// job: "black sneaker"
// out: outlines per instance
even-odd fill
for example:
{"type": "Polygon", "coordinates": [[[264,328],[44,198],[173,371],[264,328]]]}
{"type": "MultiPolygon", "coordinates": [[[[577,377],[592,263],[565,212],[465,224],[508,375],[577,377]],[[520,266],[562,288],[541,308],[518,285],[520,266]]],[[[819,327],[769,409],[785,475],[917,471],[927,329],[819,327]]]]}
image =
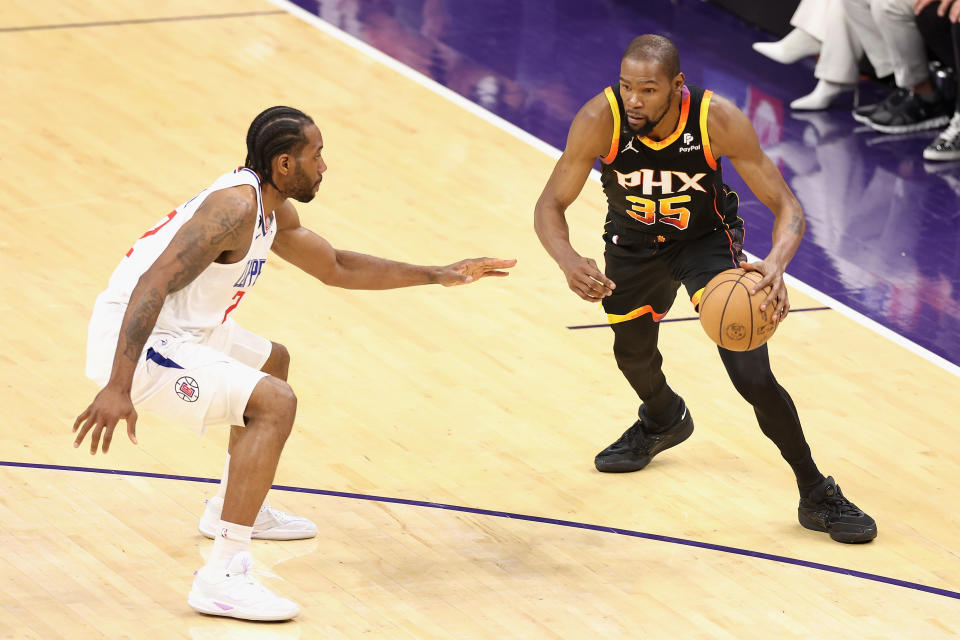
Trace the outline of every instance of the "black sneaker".
{"type": "Polygon", "coordinates": [[[854,120],[861,123],[867,124],[872,116],[880,110],[894,107],[904,100],[911,93],[905,89],[896,89],[881,102],[873,104],[860,106],[854,109],[852,113],[854,120]]]}
{"type": "Polygon", "coordinates": [[[820,485],[815,488],[807,498],[801,499],[798,509],[798,518],[801,525],[808,529],[827,532],[833,540],[846,543],[861,543],[868,542],[877,536],[877,525],[873,518],[866,514],[845,498],[832,477],[827,477],[820,485]]]}
{"type": "Polygon", "coordinates": [[[947,128],[939,134],[937,138],[928,146],[923,150],[923,158],[927,160],[940,161],[951,161],[960,160],[960,112],[954,114],[947,128]]]}
{"type": "Polygon", "coordinates": [[[644,406],[640,407],[640,419],[624,432],[618,440],[595,456],[595,466],[599,472],[617,473],[637,471],[647,466],[655,455],[684,441],[692,434],[694,427],[691,415],[683,402],[681,416],[677,421],[663,430],[651,431],[650,428],[656,428],[650,419],[645,417],[644,406]]]}
{"type": "Polygon", "coordinates": [[[884,107],[879,109],[870,116],[866,124],[875,130],[890,134],[908,133],[943,127],[948,123],[952,112],[951,108],[938,97],[934,102],[926,102],[913,92],[909,92],[905,98],[897,104],[884,107]]]}

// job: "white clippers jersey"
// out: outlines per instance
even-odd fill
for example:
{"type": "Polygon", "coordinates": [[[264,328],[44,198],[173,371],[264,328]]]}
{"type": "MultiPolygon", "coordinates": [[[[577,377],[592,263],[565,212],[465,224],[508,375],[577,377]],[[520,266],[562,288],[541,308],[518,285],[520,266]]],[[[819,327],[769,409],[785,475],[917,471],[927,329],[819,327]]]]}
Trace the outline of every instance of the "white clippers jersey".
{"type": "Polygon", "coordinates": [[[138,239],[112,274],[108,287],[97,300],[97,306],[104,304],[122,312],[112,314],[118,336],[123,314],[132,292],[142,274],[154,263],[180,229],[195,213],[209,195],[216,191],[239,185],[251,185],[256,191],[258,207],[257,219],[249,251],[240,261],[231,264],[211,263],[186,287],[169,295],[162,306],[154,331],[176,334],[190,333],[199,336],[224,322],[256,281],[262,269],[276,233],[274,214],[264,215],[259,177],[251,170],[243,167],[221,176],[209,187],[173,211],[138,239]]]}

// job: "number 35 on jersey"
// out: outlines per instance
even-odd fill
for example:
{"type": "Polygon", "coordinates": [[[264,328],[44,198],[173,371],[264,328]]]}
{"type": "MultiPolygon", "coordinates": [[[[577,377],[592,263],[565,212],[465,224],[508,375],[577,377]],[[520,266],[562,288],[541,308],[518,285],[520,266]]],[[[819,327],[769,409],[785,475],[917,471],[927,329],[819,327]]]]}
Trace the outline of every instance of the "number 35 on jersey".
{"type": "Polygon", "coordinates": [[[699,183],[707,173],[697,173],[691,176],[681,171],[643,169],[625,174],[615,170],[618,183],[633,193],[625,197],[630,205],[626,210],[627,214],[639,222],[649,225],[659,222],[670,225],[682,230],[687,228],[690,218],[690,210],[683,206],[692,200],[690,194],[664,197],[653,199],[632,194],[639,192],[646,196],[654,195],[655,188],[663,195],[678,193],[688,190],[693,190],[706,193],[706,189],[699,183]]]}

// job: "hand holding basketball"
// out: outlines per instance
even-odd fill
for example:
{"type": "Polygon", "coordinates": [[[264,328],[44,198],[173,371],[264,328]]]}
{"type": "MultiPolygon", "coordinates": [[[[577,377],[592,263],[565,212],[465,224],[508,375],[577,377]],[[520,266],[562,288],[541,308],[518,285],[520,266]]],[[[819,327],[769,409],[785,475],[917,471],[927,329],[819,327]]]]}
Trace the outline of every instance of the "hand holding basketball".
{"type": "Polygon", "coordinates": [[[774,306],[773,319],[778,322],[782,322],[790,311],[789,298],[783,278],[784,268],[768,258],[763,260],[751,263],[741,262],[740,267],[749,272],[759,273],[761,279],[753,290],[758,291],[763,288],[770,287],[765,300],[761,304],[761,309],[766,310],[770,305],[774,306]]]}
{"type": "Polygon", "coordinates": [[[757,271],[749,271],[739,267],[721,272],[706,285],[699,304],[701,324],[709,337],[719,346],[732,351],[748,351],[764,345],[777,329],[778,323],[770,305],[764,305],[771,288],[759,288],[764,277],[757,271]],[[760,290],[755,294],[751,293],[756,289],[760,290]]]}

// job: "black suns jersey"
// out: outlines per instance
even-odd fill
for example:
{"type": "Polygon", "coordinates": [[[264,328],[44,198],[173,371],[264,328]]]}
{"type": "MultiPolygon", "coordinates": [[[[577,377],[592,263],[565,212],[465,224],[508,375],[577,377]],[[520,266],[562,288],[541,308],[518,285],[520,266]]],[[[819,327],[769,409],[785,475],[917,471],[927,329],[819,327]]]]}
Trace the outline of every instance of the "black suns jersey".
{"type": "Polygon", "coordinates": [[[712,91],[693,86],[684,86],[681,91],[680,117],[676,129],[665,139],[657,141],[637,135],[628,125],[618,85],[604,90],[614,118],[613,136],[609,152],[602,158],[601,183],[608,202],[608,231],[612,221],[614,229],[660,236],[665,239],[693,239],[719,228],[728,229],[743,226],[736,213],[737,205],[736,194],[723,184],[720,161],[713,156],[707,130],[707,117],[712,91]]]}

